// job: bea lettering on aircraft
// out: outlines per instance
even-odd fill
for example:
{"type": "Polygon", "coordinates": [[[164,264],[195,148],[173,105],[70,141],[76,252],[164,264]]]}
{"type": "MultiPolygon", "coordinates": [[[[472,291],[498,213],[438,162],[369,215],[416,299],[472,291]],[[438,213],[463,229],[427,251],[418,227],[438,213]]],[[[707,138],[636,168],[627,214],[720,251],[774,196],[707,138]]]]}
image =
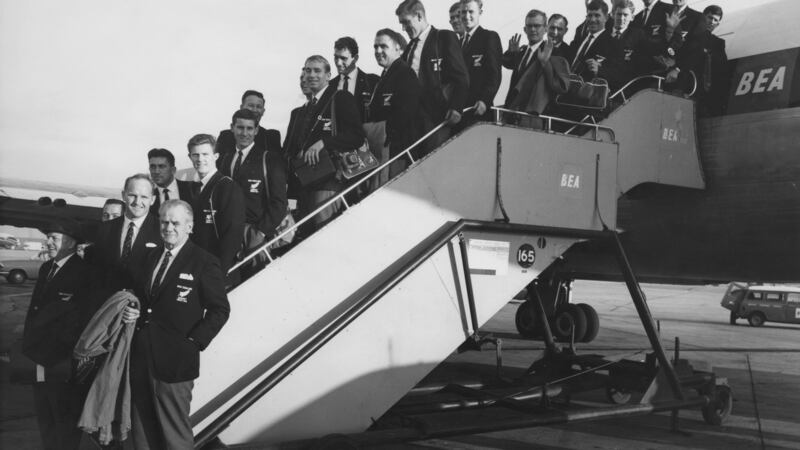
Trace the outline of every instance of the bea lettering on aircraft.
{"type": "Polygon", "coordinates": [[[581,197],[583,184],[584,185],[583,170],[580,166],[569,164],[564,164],[559,174],[559,192],[563,195],[571,197],[581,197]]]}
{"type": "Polygon", "coordinates": [[[729,113],[745,113],[790,107],[797,99],[799,92],[791,92],[794,80],[799,49],[796,48],[741,58],[735,61],[735,65],[733,69],[728,108],[729,113]]]}

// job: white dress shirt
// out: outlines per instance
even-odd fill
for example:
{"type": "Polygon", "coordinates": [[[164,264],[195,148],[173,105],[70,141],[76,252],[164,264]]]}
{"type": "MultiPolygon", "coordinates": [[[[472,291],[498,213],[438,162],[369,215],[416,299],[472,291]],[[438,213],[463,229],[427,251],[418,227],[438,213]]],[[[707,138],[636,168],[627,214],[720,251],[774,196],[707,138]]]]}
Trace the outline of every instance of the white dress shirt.
{"type": "Polygon", "coordinates": [[[426,40],[431,30],[431,25],[428,25],[425,30],[422,31],[419,36],[419,39],[411,59],[411,67],[419,77],[421,54],[426,40]]]}
{"type": "Polygon", "coordinates": [[[339,84],[338,82],[337,90],[343,90],[345,78],[346,76],[348,80],[348,92],[355,96],[356,86],[356,82],[359,70],[356,66],[350,73],[346,74],[340,74],[339,84]]]}
{"type": "Polygon", "coordinates": [[[124,219],[123,224],[120,241],[120,255],[122,254],[124,247],[125,240],[128,230],[129,224],[132,223],[134,224],[134,229],[131,243],[132,247],[136,239],[143,223],[146,218],[146,215],[142,217],[136,219],[130,220],[127,216],[123,215],[124,219]]]}

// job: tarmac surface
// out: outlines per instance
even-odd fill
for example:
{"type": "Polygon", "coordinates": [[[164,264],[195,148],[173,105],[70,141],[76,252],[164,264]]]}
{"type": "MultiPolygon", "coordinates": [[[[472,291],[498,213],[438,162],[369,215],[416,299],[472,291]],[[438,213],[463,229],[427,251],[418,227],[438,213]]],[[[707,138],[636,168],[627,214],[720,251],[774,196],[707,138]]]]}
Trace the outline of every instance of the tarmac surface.
{"type": "MultiPolygon", "coordinates": [[[[726,378],[734,393],[733,415],[721,426],[706,425],[699,411],[685,410],[680,413],[680,433],[672,432],[669,414],[662,414],[506,431],[396,445],[387,445],[380,448],[487,449],[664,449],[682,448],[703,449],[800,449],[800,326],[770,323],[758,328],[749,327],[742,318],[736,326],[728,325],[728,312],[719,305],[726,286],[679,286],[643,284],[652,315],[660,324],[662,342],[671,356],[675,337],[680,337],[682,358],[689,359],[699,370],[713,370],[718,376],[726,378]]],[[[20,336],[33,284],[10,285],[1,280],[0,285],[0,449],[37,449],[39,445],[30,385],[10,384],[8,356],[11,343],[20,336]]],[[[624,284],[578,281],[573,284],[573,303],[590,303],[599,312],[601,329],[595,342],[577,345],[578,354],[597,353],[607,356],[640,359],[650,346],[624,284]]],[[[522,371],[541,355],[544,347],[541,342],[519,338],[514,327],[515,303],[509,303],[482,330],[502,339],[503,373],[522,371]]],[[[495,351],[489,348],[484,351],[453,354],[428,377],[428,381],[452,378],[467,379],[484,377],[495,372],[495,351]]],[[[85,438],[82,449],[97,448],[85,438]]],[[[604,396],[600,395],[593,401],[602,402],[604,396]]]]}

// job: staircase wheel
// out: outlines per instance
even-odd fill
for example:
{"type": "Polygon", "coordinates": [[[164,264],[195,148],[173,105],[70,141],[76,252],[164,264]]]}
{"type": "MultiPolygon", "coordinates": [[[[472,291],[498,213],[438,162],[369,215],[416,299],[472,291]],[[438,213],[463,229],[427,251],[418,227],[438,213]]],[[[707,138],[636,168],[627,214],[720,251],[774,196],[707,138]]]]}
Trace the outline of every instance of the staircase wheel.
{"type": "Polygon", "coordinates": [[[606,391],[606,396],[609,402],[619,405],[626,404],[631,400],[631,394],[628,390],[611,386],[607,386],[606,391]]]}
{"type": "Polygon", "coordinates": [[[587,318],[583,311],[578,305],[572,304],[566,304],[559,308],[556,314],[552,328],[554,333],[559,340],[564,341],[569,341],[574,327],[574,338],[575,342],[581,342],[587,331],[587,318]]]}
{"type": "Polygon", "coordinates": [[[536,338],[540,327],[540,319],[538,311],[530,301],[526,301],[518,305],[515,316],[515,323],[517,331],[522,337],[529,338],[536,338]]]}
{"type": "Polygon", "coordinates": [[[600,328],[599,317],[595,309],[590,305],[584,303],[576,304],[585,314],[587,323],[586,332],[580,342],[588,343],[593,341],[597,337],[600,328]]]}
{"type": "Polygon", "coordinates": [[[733,401],[732,391],[730,387],[725,385],[717,385],[715,388],[714,397],[709,405],[702,407],[702,413],[703,417],[707,424],[718,426],[722,424],[728,417],[732,411],[733,401]]]}

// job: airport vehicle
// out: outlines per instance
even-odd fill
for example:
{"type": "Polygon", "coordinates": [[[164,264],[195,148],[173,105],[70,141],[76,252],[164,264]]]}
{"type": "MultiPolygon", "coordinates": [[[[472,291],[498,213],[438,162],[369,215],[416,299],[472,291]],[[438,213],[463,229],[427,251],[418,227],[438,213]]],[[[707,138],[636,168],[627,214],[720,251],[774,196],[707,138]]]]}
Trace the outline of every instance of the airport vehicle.
{"type": "Polygon", "coordinates": [[[745,318],[751,326],[756,327],[762,326],[766,321],[784,323],[800,323],[800,287],[773,285],[747,285],[734,282],[730,284],[722,300],[721,305],[730,311],[730,323],[735,325],[737,318],[745,318]]]}
{"type": "Polygon", "coordinates": [[[32,258],[24,259],[5,259],[0,262],[0,276],[4,276],[9,283],[14,284],[21,284],[28,280],[37,280],[39,269],[41,265],[45,260],[37,256],[32,258]]]}
{"type": "MultiPolygon", "coordinates": [[[[471,127],[352,208],[343,195],[333,199],[349,206],[346,212],[230,293],[232,308],[230,321],[204,355],[193,395],[192,418],[199,446],[218,438],[224,443],[273,442],[313,438],[333,433],[362,433],[455,348],[479,348],[493,341],[480,333],[479,327],[526,285],[528,297],[518,312],[520,332],[544,337],[548,354],[532,365],[523,396],[500,395],[505,404],[540,413],[535,417],[391,431],[395,434],[415,438],[700,407],[708,423],[720,423],[732,408],[730,389],[712,373],[695,370],[676,354],[671,360],[665,353],[637,280],[686,283],[748,279],[764,281],[796,281],[800,273],[800,207],[795,186],[800,178],[800,154],[796,147],[798,116],[795,67],[800,43],[792,21],[800,11],[796,2],[784,1],[765,6],[746,23],[727,16],[735,31],[727,36],[732,62],[732,88],[726,116],[696,119],[694,101],[652,89],[636,92],[599,124],[583,124],[589,131],[579,136],[486,123],[471,127]],[[569,341],[585,340],[589,327],[580,320],[584,309],[568,307],[571,280],[579,278],[625,279],[654,352],[643,362],[618,362],[557,347],[550,326],[556,316],[569,341]],[[589,386],[607,390],[614,402],[624,403],[627,392],[644,392],[638,404],[596,409],[552,409],[548,402],[589,386]],[[756,20],[771,20],[768,37],[756,20]],[[580,377],[592,380],[583,385],[565,380],[580,377]]],[[[482,400],[499,395],[482,389],[471,394],[482,400]]]]}

